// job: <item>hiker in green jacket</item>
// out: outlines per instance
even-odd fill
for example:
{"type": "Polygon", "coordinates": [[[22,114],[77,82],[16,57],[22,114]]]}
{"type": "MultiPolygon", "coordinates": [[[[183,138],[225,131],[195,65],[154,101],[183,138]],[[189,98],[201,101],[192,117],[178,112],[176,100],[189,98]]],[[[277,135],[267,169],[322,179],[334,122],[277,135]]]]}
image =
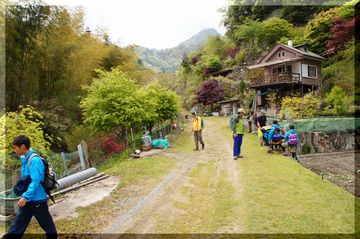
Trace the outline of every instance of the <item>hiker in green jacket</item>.
{"type": "Polygon", "coordinates": [[[245,113],[243,109],[241,107],[238,111],[238,113],[235,117],[234,119],[234,123],[232,125],[233,137],[234,141],[233,152],[233,156],[234,160],[237,160],[237,158],[241,158],[243,157],[241,154],[241,146],[243,138],[244,130],[243,119],[245,115],[245,113]]]}

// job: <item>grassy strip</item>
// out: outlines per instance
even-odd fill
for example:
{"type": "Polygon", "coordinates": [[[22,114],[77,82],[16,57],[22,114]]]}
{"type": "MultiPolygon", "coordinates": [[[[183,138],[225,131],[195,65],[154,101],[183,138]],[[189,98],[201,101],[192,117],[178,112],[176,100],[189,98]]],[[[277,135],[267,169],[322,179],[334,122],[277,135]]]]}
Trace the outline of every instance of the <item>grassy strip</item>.
{"type": "Polygon", "coordinates": [[[190,200],[186,203],[178,201],[174,201],[174,206],[184,212],[173,220],[172,222],[166,221],[160,222],[157,231],[169,233],[215,233],[220,228],[230,223],[231,215],[233,215],[236,205],[236,201],[234,197],[234,190],[231,184],[227,179],[226,171],[223,170],[217,171],[216,162],[213,160],[206,163],[199,163],[195,169],[190,174],[192,186],[184,186],[182,189],[182,195],[190,200]]]}
{"type": "MultiPolygon", "coordinates": [[[[277,154],[268,154],[265,147],[259,146],[259,141],[256,135],[250,134],[245,134],[242,149],[244,155],[244,159],[239,161],[237,166],[240,171],[240,181],[243,187],[243,192],[241,198],[243,209],[239,212],[244,220],[245,232],[250,233],[354,233],[355,203],[355,197],[351,194],[334,184],[326,180],[322,180],[321,177],[287,157],[277,154]]],[[[223,134],[229,135],[229,131],[227,127],[223,127],[223,134]]],[[[223,119],[225,126],[228,120],[223,119]]],[[[214,119],[220,122],[221,119],[214,119]]]]}
{"type": "MultiPolygon", "coordinates": [[[[162,177],[168,173],[171,168],[175,167],[175,160],[173,159],[152,157],[150,158],[143,158],[134,160],[128,159],[124,156],[116,156],[100,167],[100,171],[113,176],[121,176],[121,182],[117,188],[113,191],[111,195],[98,202],[86,207],[78,208],[77,211],[80,215],[76,218],[68,219],[63,219],[56,221],[56,226],[59,233],[88,233],[101,232],[102,229],[110,224],[113,219],[120,213],[127,210],[126,206],[125,206],[119,202],[127,198],[128,198],[127,192],[125,186],[138,185],[136,186],[142,187],[141,191],[144,195],[161,181],[162,177]]],[[[42,233],[42,231],[38,225],[39,224],[32,224],[28,229],[26,233],[42,233]]]]}

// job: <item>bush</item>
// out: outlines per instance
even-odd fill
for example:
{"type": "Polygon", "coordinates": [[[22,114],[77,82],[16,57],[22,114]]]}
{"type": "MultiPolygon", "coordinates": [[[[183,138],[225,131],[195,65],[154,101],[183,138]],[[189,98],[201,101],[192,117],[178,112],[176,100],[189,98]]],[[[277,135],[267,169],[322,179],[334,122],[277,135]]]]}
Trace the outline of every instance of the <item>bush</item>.
{"type": "Polygon", "coordinates": [[[326,101],[327,105],[326,110],[328,110],[334,115],[340,115],[351,112],[351,106],[353,102],[354,98],[354,97],[345,94],[345,91],[341,88],[337,86],[334,86],[331,90],[331,92],[326,94],[325,103],[326,101]]]}
{"type": "Polygon", "coordinates": [[[103,140],[101,144],[101,148],[103,152],[107,154],[118,153],[124,150],[125,148],[126,147],[122,144],[120,144],[116,143],[116,141],[115,137],[111,136],[106,136],[103,140]]]}
{"type": "Polygon", "coordinates": [[[312,148],[310,144],[306,143],[302,146],[302,153],[305,154],[309,154],[310,153],[312,148]]]}
{"type": "Polygon", "coordinates": [[[320,98],[314,93],[316,92],[312,92],[307,94],[303,97],[292,97],[288,96],[286,97],[282,100],[282,104],[281,111],[285,113],[289,113],[292,118],[309,118],[313,117],[315,113],[319,110],[321,102],[320,103],[320,98]]]}
{"type": "Polygon", "coordinates": [[[90,127],[82,125],[80,125],[75,127],[65,136],[65,140],[68,150],[72,151],[76,151],[77,150],[77,146],[83,139],[86,143],[87,142],[92,139],[91,138],[94,133],[94,131],[90,127]]]}

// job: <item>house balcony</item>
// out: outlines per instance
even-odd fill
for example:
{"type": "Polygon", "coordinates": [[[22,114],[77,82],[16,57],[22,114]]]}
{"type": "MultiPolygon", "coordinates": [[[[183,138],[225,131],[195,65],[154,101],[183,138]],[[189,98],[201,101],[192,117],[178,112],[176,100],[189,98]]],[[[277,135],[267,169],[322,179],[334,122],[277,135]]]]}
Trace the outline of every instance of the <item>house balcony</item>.
{"type": "Polygon", "coordinates": [[[298,73],[287,73],[283,74],[267,75],[266,75],[262,78],[256,77],[250,78],[250,86],[256,88],[254,87],[269,86],[274,85],[299,84],[300,82],[300,74],[298,73]]]}

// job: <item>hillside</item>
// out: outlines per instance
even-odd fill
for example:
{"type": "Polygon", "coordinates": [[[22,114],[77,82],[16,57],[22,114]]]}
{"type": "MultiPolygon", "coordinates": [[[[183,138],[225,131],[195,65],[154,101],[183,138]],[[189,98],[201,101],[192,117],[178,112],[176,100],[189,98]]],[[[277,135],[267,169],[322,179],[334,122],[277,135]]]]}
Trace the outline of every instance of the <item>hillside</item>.
{"type": "Polygon", "coordinates": [[[181,62],[183,55],[196,50],[202,47],[205,43],[209,36],[214,36],[221,35],[214,29],[204,29],[189,39],[172,48],[162,49],[161,50],[155,49],[151,49],[140,46],[136,48],[136,52],[143,63],[146,67],[162,72],[175,72],[178,68],[181,62]]]}

